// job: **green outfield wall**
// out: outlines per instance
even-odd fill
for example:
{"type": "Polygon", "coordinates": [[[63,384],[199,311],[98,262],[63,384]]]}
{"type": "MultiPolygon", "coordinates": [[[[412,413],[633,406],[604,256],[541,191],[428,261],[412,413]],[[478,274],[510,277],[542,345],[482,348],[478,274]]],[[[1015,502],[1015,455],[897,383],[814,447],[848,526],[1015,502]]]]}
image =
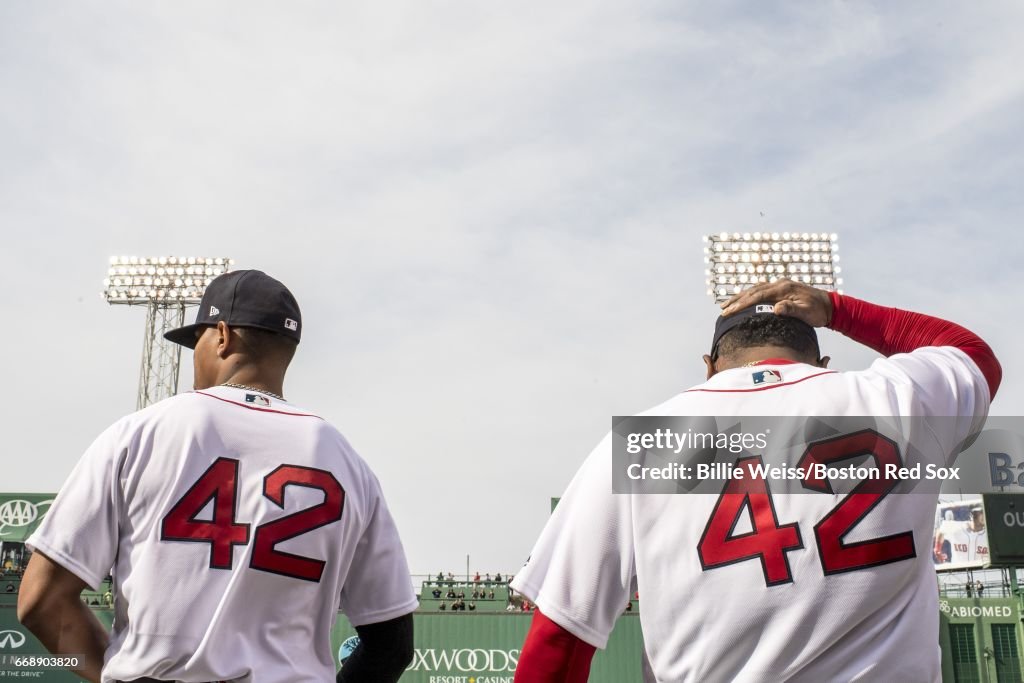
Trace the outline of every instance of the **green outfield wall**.
{"type": "MultiPolygon", "coordinates": [[[[531,614],[441,614],[417,613],[415,617],[414,658],[401,683],[512,683],[518,657],[532,618],[531,614]]],[[[590,683],[641,683],[642,640],[639,619],[636,615],[626,615],[619,619],[606,650],[597,652],[592,668],[590,683]]],[[[332,640],[336,662],[347,653],[351,646],[343,647],[346,641],[355,635],[355,631],[342,616],[335,627],[332,640]]]]}
{"type": "Polygon", "coordinates": [[[1019,602],[1014,598],[953,598],[941,597],[940,602],[940,643],[942,650],[943,681],[959,683],[1020,683],[1024,678],[1021,666],[1021,628],[1019,602]]]}

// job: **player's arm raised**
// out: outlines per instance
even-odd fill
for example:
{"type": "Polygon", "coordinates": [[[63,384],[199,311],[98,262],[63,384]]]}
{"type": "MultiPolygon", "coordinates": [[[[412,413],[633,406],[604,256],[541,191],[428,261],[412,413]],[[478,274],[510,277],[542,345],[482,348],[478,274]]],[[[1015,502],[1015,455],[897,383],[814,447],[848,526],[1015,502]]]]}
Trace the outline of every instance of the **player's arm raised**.
{"type": "Polygon", "coordinates": [[[19,621],[35,635],[51,653],[85,655],[84,666],[75,672],[93,683],[99,683],[104,654],[109,639],[105,629],[92,612],[79,597],[86,584],[79,577],[48,558],[40,551],[36,551],[32,556],[25,573],[18,596],[17,615],[19,621]]]}
{"type": "Polygon", "coordinates": [[[791,280],[784,279],[773,283],[760,284],[742,292],[722,304],[724,317],[758,303],[775,302],[774,313],[798,318],[815,327],[828,327],[886,356],[910,352],[923,347],[954,347],[966,354],[979,368],[988,386],[990,399],[994,397],[1001,381],[1001,367],[992,349],[978,335],[955,323],[924,314],[876,305],[850,296],[820,290],[791,280]]]}

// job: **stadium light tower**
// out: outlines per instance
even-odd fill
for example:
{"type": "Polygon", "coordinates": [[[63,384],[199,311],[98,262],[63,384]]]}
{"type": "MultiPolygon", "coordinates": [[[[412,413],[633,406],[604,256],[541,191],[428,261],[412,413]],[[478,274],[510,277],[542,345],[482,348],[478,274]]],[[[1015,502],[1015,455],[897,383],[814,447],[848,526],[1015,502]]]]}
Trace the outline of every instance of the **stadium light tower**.
{"type": "Polygon", "coordinates": [[[745,289],[763,282],[772,282],[786,278],[829,291],[838,289],[841,284],[838,249],[837,234],[776,232],[722,233],[704,236],[705,283],[707,287],[707,294],[713,297],[716,303],[724,301],[745,289]]]}
{"type": "Polygon", "coordinates": [[[143,352],[136,408],[140,409],[177,393],[180,356],[180,346],[167,341],[163,335],[167,331],[184,325],[186,307],[199,304],[206,287],[216,277],[228,271],[234,262],[226,258],[186,257],[111,257],[107,278],[103,280],[104,288],[103,296],[110,305],[145,306],[147,311],[143,352]]]}

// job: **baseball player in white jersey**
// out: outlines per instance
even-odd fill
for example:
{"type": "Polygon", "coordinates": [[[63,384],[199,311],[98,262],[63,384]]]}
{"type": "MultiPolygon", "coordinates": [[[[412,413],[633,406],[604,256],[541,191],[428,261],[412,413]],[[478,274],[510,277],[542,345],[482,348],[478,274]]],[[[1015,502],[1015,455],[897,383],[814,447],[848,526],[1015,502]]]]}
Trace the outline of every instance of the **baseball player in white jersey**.
{"type": "Polygon", "coordinates": [[[376,477],[339,432],[326,421],[282,398],[284,374],[298,344],[302,325],[298,304],[284,285],[259,271],[233,271],[214,280],[204,293],[195,324],[167,333],[167,339],[194,349],[195,389],[124,417],[102,433],[83,455],[28,545],[34,550],[18,601],[18,617],[51,652],[86,655],[82,676],[94,682],[153,681],[268,683],[328,682],[336,679],[329,635],[340,607],[361,635],[361,643],[338,677],[339,681],[396,681],[412,656],[412,612],[417,607],[402,546],[376,477]],[[109,636],[78,596],[86,585],[96,589],[109,571],[113,575],[115,616],[109,636]]]}
{"type": "Polygon", "coordinates": [[[961,521],[950,520],[944,521],[935,534],[935,551],[937,557],[941,555],[944,541],[948,541],[950,546],[950,554],[948,561],[952,564],[982,562],[989,560],[989,546],[983,508],[976,507],[971,509],[971,520],[961,521]]]}
{"type": "MultiPolygon", "coordinates": [[[[585,682],[594,648],[603,648],[636,582],[646,651],[654,677],[661,682],[902,681],[925,682],[940,680],[937,584],[932,563],[932,535],[938,494],[876,495],[867,506],[867,494],[774,494],[754,481],[747,494],[730,493],[731,481],[717,494],[656,495],[612,494],[612,435],[607,436],[583,464],[554,511],[513,587],[539,608],[520,656],[517,683],[585,682]]],[[[786,281],[753,287],[724,305],[707,362],[708,380],[647,411],[646,415],[916,416],[905,438],[933,464],[949,465],[961,442],[981,429],[1002,373],[988,345],[964,328],[929,316],[882,307],[786,281]],[[828,326],[887,355],[858,373],[828,370],[813,328],[828,326]]],[[[855,434],[833,438],[832,456],[843,459],[872,449],[855,434]]]]}

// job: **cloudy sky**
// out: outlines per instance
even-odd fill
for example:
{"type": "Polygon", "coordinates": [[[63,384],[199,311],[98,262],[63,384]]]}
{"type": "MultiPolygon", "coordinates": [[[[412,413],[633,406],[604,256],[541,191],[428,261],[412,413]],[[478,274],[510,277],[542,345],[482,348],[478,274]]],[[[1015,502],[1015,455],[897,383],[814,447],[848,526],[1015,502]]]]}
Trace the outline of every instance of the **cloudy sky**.
{"type": "MultiPolygon", "coordinates": [[[[1014,0],[968,3],[950,1],[773,3],[651,1],[290,3],[12,2],[0,4],[0,236],[5,393],[2,491],[54,491],[96,433],[134,407],[144,320],[143,311],[107,307],[98,294],[110,254],[230,255],[240,267],[262,268],[290,285],[303,307],[306,333],[285,393],[338,425],[379,473],[416,573],[464,567],[501,572],[520,566],[548,513],[549,505],[616,415],[640,411],[701,380],[715,309],[704,293],[700,235],[721,230],[825,230],[839,233],[848,293],[957,320],[981,333],[996,348],[1007,376],[993,412],[1019,416],[1024,406],[1019,355],[1024,153],[1023,6],[1014,0]]],[[[830,333],[822,340],[838,368],[862,368],[874,354],[830,333]]],[[[191,355],[185,352],[183,389],[190,388],[191,355]]]]}

